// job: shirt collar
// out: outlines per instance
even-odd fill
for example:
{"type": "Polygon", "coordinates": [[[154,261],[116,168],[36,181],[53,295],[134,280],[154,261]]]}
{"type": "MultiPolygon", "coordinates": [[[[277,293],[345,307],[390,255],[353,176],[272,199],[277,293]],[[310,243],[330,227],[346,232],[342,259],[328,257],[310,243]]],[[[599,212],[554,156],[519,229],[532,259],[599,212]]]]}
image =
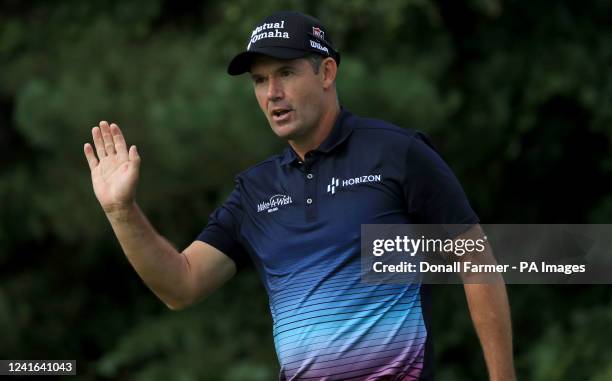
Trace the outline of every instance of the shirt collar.
{"type": "MultiPolygon", "coordinates": [[[[347,122],[351,113],[342,107],[341,108],[340,113],[335,122],[331,132],[315,151],[327,153],[329,152],[346,140],[351,133],[353,129],[351,124],[347,122]]],[[[281,165],[289,164],[299,160],[299,157],[290,146],[285,148],[281,161],[281,165]]]]}

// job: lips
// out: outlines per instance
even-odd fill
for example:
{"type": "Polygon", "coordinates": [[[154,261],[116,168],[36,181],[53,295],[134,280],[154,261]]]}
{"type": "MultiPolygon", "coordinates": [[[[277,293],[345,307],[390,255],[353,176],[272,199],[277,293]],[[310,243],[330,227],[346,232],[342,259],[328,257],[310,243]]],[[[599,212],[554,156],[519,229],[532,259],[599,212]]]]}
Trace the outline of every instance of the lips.
{"type": "Polygon", "coordinates": [[[272,110],[271,114],[272,118],[275,122],[280,122],[288,120],[290,116],[290,113],[294,110],[287,108],[278,108],[273,110],[272,110]]]}

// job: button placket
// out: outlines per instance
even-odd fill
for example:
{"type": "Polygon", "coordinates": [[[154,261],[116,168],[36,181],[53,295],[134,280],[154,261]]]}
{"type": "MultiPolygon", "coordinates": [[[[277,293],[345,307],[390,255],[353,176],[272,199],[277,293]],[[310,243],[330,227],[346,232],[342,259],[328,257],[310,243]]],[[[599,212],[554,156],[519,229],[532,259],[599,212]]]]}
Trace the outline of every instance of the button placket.
{"type": "Polygon", "coordinates": [[[304,172],[304,189],[305,211],[305,215],[306,221],[314,221],[317,215],[316,194],[316,183],[317,185],[316,176],[316,169],[317,165],[311,161],[307,159],[307,165],[304,172]]]}

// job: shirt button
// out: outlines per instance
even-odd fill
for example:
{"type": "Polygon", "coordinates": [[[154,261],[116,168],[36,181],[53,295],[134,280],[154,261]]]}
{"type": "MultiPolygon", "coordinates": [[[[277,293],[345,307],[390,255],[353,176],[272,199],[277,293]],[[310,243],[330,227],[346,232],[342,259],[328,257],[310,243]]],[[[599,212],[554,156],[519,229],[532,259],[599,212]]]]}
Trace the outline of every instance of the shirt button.
{"type": "Polygon", "coordinates": [[[306,201],[307,204],[312,204],[313,200],[310,198],[309,197],[306,201]]]}
{"type": "Polygon", "coordinates": [[[307,179],[312,179],[314,177],[312,173],[308,173],[310,174],[307,174],[307,179]]]}

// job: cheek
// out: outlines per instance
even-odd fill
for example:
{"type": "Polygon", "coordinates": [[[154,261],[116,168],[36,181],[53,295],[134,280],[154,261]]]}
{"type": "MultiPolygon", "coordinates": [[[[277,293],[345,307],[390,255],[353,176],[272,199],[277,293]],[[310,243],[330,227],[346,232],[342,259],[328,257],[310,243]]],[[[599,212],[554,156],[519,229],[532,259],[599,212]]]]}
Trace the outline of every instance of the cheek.
{"type": "Polygon", "coordinates": [[[255,93],[256,99],[260,108],[264,113],[267,117],[267,108],[266,97],[256,90],[255,89],[255,93]]]}
{"type": "Polygon", "coordinates": [[[322,95],[314,88],[310,86],[305,87],[301,93],[302,95],[302,103],[304,110],[308,113],[310,118],[316,118],[317,116],[315,115],[321,107],[321,103],[322,95]]]}

